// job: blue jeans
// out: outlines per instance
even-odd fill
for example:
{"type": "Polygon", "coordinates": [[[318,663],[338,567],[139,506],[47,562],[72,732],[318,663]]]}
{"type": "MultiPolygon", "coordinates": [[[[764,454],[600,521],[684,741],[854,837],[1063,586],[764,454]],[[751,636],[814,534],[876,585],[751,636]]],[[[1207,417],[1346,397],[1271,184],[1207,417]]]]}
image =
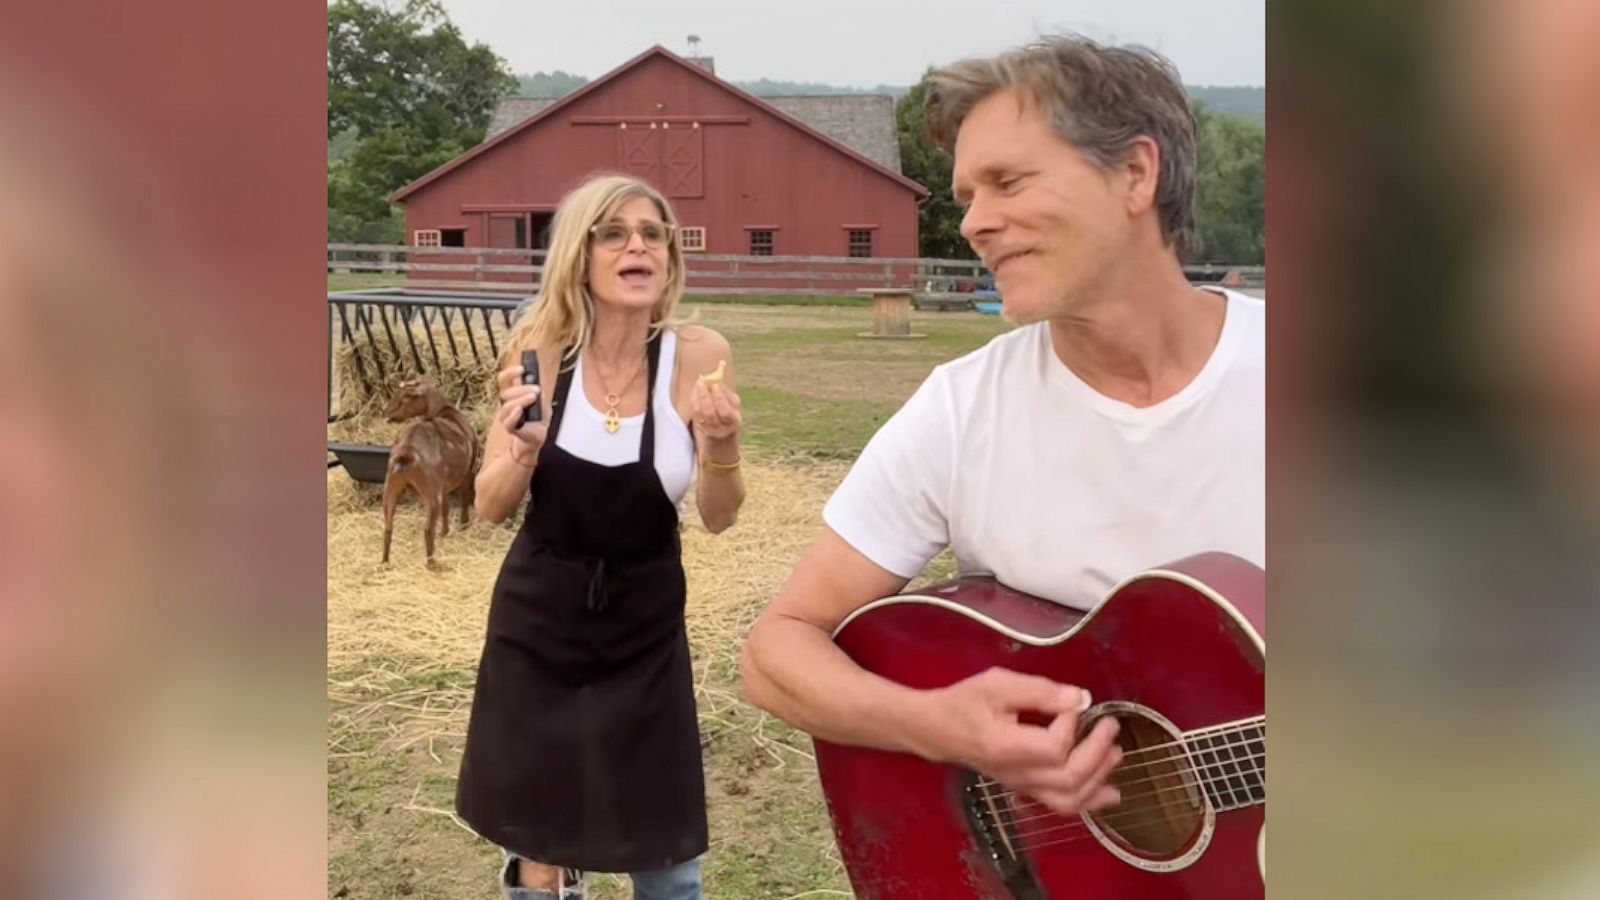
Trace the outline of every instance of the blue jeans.
{"type": "MultiPolygon", "coordinates": [[[[675,866],[652,871],[628,873],[633,885],[633,900],[702,900],[702,885],[699,859],[695,859],[675,866]]],[[[501,884],[508,900],[583,900],[584,894],[581,883],[574,887],[566,887],[559,895],[554,891],[532,889],[513,884],[517,856],[508,852],[501,873],[501,884]]]]}

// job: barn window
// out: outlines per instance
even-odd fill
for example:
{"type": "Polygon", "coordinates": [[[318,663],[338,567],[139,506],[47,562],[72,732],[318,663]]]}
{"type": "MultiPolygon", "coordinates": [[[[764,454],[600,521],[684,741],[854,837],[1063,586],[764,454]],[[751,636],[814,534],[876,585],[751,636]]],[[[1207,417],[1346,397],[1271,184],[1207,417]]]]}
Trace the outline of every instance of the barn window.
{"type": "Polygon", "coordinates": [[[692,252],[696,251],[703,252],[706,248],[706,229],[701,226],[686,226],[678,228],[682,243],[682,249],[686,252],[692,252]]]}
{"type": "Polygon", "coordinates": [[[414,231],[414,236],[413,245],[420,247],[436,247],[441,245],[441,231],[438,229],[422,229],[414,231]]]}
{"type": "Polygon", "coordinates": [[[774,252],[774,231],[769,229],[751,229],[749,233],[749,256],[772,256],[774,252]]]}
{"type": "Polygon", "coordinates": [[[466,231],[464,228],[451,228],[449,229],[442,229],[438,232],[441,236],[440,245],[447,247],[464,247],[466,231]]]}
{"type": "Polygon", "coordinates": [[[848,256],[856,258],[869,258],[873,256],[872,237],[872,231],[863,229],[850,229],[848,233],[848,256]]]}

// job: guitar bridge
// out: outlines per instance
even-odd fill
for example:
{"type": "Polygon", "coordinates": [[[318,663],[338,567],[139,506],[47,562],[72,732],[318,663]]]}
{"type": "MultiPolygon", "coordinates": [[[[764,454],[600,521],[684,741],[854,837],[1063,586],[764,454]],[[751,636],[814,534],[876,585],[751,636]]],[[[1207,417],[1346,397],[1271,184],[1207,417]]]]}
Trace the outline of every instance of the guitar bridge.
{"type": "Polygon", "coordinates": [[[1017,828],[1012,803],[1012,795],[999,786],[975,773],[966,772],[962,784],[963,806],[968,826],[978,845],[988,856],[997,874],[1015,900],[1045,900],[1046,896],[1036,878],[1027,857],[1021,834],[1017,828]]]}

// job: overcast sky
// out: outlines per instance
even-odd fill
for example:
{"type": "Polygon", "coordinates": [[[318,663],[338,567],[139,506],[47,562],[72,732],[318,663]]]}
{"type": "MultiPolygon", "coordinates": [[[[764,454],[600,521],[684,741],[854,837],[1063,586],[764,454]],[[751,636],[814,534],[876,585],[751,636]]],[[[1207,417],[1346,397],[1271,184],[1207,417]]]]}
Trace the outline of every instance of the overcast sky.
{"type": "Polygon", "coordinates": [[[519,73],[562,70],[594,79],[657,43],[678,54],[688,53],[687,35],[700,36],[700,54],[714,57],[718,75],[731,81],[770,79],[865,87],[914,84],[928,65],[943,64],[965,56],[990,54],[1027,41],[1040,34],[1072,29],[1104,41],[1142,44],[1160,50],[1176,63],[1187,84],[1262,85],[1265,80],[1265,0],[834,0],[580,0],[564,2],[533,0],[442,0],[450,16],[470,40],[487,43],[519,73]]]}

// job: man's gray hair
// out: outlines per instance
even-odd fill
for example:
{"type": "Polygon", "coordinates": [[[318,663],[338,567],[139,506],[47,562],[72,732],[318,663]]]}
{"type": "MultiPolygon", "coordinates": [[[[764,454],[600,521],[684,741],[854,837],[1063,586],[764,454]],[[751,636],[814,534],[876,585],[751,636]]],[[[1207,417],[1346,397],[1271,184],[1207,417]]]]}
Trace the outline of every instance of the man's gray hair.
{"type": "Polygon", "coordinates": [[[1160,165],[1155,197],[1163,237],[1182,260],[1195,247],[1194,204],[1196,185],[1196,122],[1177,69],[1161,55],[1146,48],[1104,46],[1082,36],[1066,35],[1041,40],[992,58],[963,60],[935,72],[925,99],[924,114],[929,137],[950,156],[961,124],[976,104],[999,91],[1016,88],[1039,105],[1054,130],[1065,140],[1104,169],[1123,161],[1138,136],[1149,137],[1159,149],[1160,165]]]}

